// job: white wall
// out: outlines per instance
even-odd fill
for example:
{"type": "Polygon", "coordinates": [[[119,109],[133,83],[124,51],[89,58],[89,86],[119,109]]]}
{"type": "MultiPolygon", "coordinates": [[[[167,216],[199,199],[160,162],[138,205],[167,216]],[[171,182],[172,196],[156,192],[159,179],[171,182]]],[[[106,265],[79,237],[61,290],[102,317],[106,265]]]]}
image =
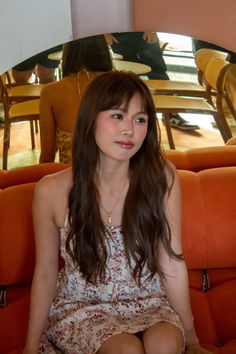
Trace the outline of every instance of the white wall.
{"type": "Polygon", "coordinates": [[[35,54],[53,46],[72,39],[72,32],[71,17],[70,0],[0,0],[0,74],[18,63],[35,54]]]}
{"type": "Polygon", "coordinates": [[[133,11],[132,0],[71,0],[72,23],[73,31],[73,37],[75,38],[88,36],[96,34],[123,31],[133,31],[133,11]]]}

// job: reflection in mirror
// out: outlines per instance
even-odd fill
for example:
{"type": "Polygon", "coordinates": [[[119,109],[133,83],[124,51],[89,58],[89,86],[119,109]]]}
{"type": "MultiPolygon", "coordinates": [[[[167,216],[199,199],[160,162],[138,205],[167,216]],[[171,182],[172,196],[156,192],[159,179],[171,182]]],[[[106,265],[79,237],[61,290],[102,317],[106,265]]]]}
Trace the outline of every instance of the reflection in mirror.
{"type": "Polygon", "coordinates": [[[52,48],[50,48],[20,63],[12,68],[12,76],[15,82],[20,84],[29,83],[35,83],[39,82],[42,84],[51,82],[56,79],[56,70],[60,63],[60,58],[56,58],[50,57],[50,54],[54,54],[54,53],[62,50],[62,45],[59,45],[52,48]]]}
{"type": "MultiPolygon", "coordinates": [[[[174,82],[183,82],[199,86],[198,81],[198,71],[195,61],[195,53],[192,39],[186,36],[164,33],[147,33],[137,32],[133,33],[116,33],[90,37],[86,39],[76,40],[64,45],[64,52],[62,44],[37,55],[9,70],[11,80],[20,83],[32,82],[36,85],[56,81],[46,86],[42,91],[41,102],[45,102],[41,107],[40,121],[41,139],[39,133],[34,133],[36,141],[36,148],[32,151],[30,145],[29,123],[12,124],[10,147],[8,151],[8,168],[18,167],[16,166],[35,164],[39,162],[58,161],[67,162],[71,159],[68,154],[74,122],[79,105],[80,97],[84,89],[93,76],[92,72],[98,72],[110,70],[107,59],[109,54],[111,58],[111,65],[117,70],[127,70],[134,71],[145,80],[156,80],[155,85],[159,85],[161,80],[162,84],[169,85],[174,82]],[[87,52],[87,56],[83,57],[84,63],[82,68],[81,56],[87,52]],[[102,58],[105,60],[102,67],[97,65],[102,62],[102,58]],[[61,93],[59,88],[66,84],[61,93]],[[73,122],[67,118],[73,116],[73,122]],[[71,66],[67,72],[68,65],[71,66]],[[72,66],[76,70],[71,70],[72,66]]],[[[193,147],[224,145],[221,135],[215,126],[213,116],[208,117],[196,114],[187,114],[182,112],[171,116],[170,120],[176,148],[183,150],[193,147]]],[[[160,114],[158,114],[162,134],[163,148],[169,148],[165,127],[160,114]]],[[[1,142],[3,141],[3,135],[4,119],[2,118],[0,134],[1,142]]],[[[196,95],[203,96],[202,91],[206,89],[201,87],[196,95]]],[[[172,90],[168,93],[173,96],[180,93],[172,90]]],[[[1,117],[5,116],[1,105],[1,117]]],[[[0,154],[0,163],[2,163],[2,148],[0,154]]],[[[234,128],[231,129],[234,135],[234,128]]],[[[182,91],[182,95],[187,94],[182,91]]]]}

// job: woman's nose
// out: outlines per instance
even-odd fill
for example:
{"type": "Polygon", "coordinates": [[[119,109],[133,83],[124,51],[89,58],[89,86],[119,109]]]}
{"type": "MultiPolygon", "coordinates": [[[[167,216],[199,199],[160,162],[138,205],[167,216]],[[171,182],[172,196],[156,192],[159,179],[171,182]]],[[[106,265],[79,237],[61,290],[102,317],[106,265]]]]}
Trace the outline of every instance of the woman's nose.
{"type": "Polygon", "coordinates": [[[128,136],[132,136],[133,134],[133,122],[131,121],[125,120],[127,121],[123,121],[122,130],[122,135],[128,136]]]}

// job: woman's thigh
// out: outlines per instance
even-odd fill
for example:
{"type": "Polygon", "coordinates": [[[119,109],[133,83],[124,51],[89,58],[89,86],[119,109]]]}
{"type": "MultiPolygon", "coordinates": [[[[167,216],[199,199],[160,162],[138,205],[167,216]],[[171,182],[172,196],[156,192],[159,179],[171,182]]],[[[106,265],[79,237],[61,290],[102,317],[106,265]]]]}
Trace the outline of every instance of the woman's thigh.
{"type": "Polygon", "coordinates": [[[145,354],[181,354],[183,350],[184,341],[183,334],[180,328],[174,325],[167,323],[162,322],[154,325],[147,330],[143,334],[143,343],[145,351],[145,354]]]}
{"type": "Polygon", "coordinates": [[[118,334],[111,337],[106,341],[102,344],[101,348],[98,350],[97,354],[145,354],[142,342],[141,341],[138,337],[132,334],[124,333],[120,334],[118,334]]]}

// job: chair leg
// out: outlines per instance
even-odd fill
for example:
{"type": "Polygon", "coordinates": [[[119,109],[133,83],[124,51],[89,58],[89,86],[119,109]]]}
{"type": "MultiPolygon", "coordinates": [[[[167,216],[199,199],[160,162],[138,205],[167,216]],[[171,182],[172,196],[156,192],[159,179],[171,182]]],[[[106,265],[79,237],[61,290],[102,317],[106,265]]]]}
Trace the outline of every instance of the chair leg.
{"type": "Polygon", "coordinates": [[[217,126],[225,143],[232,137],[232,134],[227,123],[223,114],[221,114],[223,113],[218,111],[214,114],[214,118],[217,126]]]}
{"type": "Polygon", "coordinates": [[[35,132],[38,133],[39,132],[38,125],[38,121],[36,118],[34,122],[35,122],[35,132]]]}
{"type": "Polygon", "coordinates": [[[34,129],[33,120],[30,120],[30,127],[31,137],[31,141],[32,149],[35,149],[35,142],[34,129]]]}
{"type": "Polygon", "coordinates": [[[7,121],[5,121],[4,128],[3,145],[3,157],[2,168],[5,170],[7,170],[8,160],[8,152],[10,145],[10,123],[7,121]]]}
{"type": "Polygon", "coordinates": [[[226,96],[224,97],[226,102],[227,103],[229,108],[232,115],[236,122],[236,111],[233,104],[232,103],[228,95],[224,95],[226,96]]]}
{"type": "Polygon", "coordinates": [[[166,131],[169,144],[170,149],[175,149],[175,146],[172,134],[171,129],[169,122],[169,113],[163,113],[163,115],[165,122],[166,131]]]}
{"type": "Polygon", "coordinates": [[[223,135],[222,135],[225,142],[231,138],[232,137],[232,133],[229,127],[226,119],[223,107],[223,99],[222,95],[218,94],[216,99],[217,111],[217,119],[218,119],[223,131],[223,135]]]}

